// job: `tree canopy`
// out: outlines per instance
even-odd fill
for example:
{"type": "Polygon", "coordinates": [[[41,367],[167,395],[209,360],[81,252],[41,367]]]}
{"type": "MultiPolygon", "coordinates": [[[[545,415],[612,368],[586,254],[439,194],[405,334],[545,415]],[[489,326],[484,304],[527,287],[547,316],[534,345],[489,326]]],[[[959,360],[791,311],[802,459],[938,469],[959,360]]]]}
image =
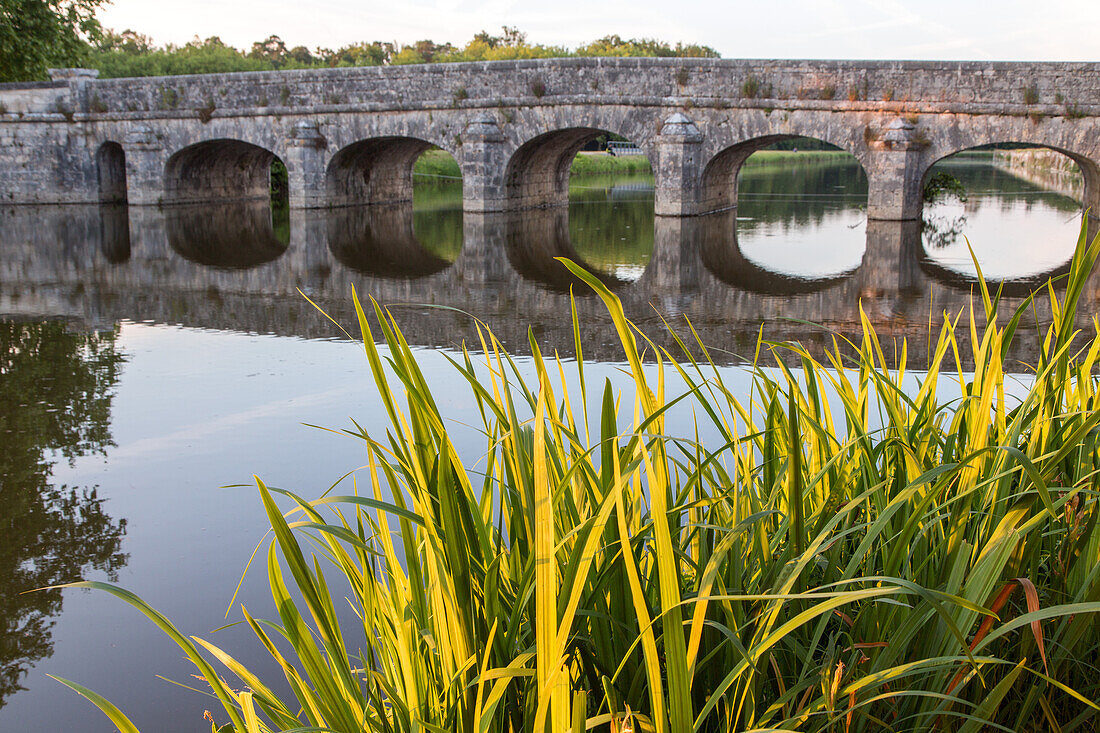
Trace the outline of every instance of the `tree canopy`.
{"type": "Polygon", "coordinates": [[[0,81],[33,80],[45,79],[48,67],[75,66],[86,63],[92,49],[88,42],[98,36],[100,28],[94,13],[106,0],[0,0],[0,81]]]}
{"type": "Polygon", "coordinates": [[[652,39],[623,39],[617,35],[611,35],[573,49],[565,47],[529,43],[524,33],[513,27],[504,27],[498,36],[481,31],[462,47],[426,39],[407,44],[379,41],[358,42],[335,49],[290,46],[277,34],[254,43],[246,52],[227,45],[219,38],[195,39],[186,44],[157,46],[147,37],[129,30],[119,33],[109,31],[99,34],[86,62],[104,77],[121,77],[286,69],[363,66],[581,56],[718,57],[719,53],[707,46],[679,43],[675,45],[652,39]]]}

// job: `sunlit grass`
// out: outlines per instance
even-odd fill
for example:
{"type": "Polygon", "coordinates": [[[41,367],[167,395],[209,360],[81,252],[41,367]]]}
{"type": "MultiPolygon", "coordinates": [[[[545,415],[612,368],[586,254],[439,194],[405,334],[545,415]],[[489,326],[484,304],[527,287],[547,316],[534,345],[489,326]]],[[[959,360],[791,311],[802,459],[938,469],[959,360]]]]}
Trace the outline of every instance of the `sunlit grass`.
{"type": "MultiPolygon", "coordinates": [[[[392,315],[374,305],[375,330],[356,302],[365,351],[390,422],[385,434],[353,429],[369,457],[352,490],[312,501],[256,483],[275,536],[267,551],[268,579],[279,617],[269,623],[241,613],[285,676],[293,695],[285,699],[223,649],[181,633],[134,594],[103,583],[77,584],[107,590],[144,612],[182,648],[223,706],[226,730],[473,731],[863,731],[1096,730],[1100,706],[1100,558],[1096,341],[1077,347],[1075,311],[1100,246],[1081,235],[1064,295],[1045,290],[1053,314],[1029,391],[1016,401],[1006,393],[1004,357],[1031,304],[1009,313],[984,289],[974,311],[943,318],[928,368],[914,389],[904,361],[891,366],[868,319],[854,361],[835,354],[821,363],[794,344],[762,345],[749,398],[737,398],[699,344],[681,344],[694,358],[673,359],[628,322],[616,297],[578,266],[569,267],[603,298],[615,325],[633,385],[627,393],[587,382],[576,313],[576,360],[566,363],[543,354],[532,335],[534,377],[529,379],[486,328],[476,348],[452,358],[456,382],[470,392],[481,416],[486,449],[474,464],[462,458],[424,375],[392,315]],[[340,624],[331,587],[347,588],[358,622],[340,624]],[[671,410],[691,410],[698,428],[675,436],[665,426],[671,410]],[[801,369],[767,358],[769,347],[793,353],[801,369]],[[965,341],[974,355],[973,373],[965,372],[959,354],[965,341]],[[274,499],[293,501],[285,515],[274,499]]],[[[133,726],[108,703],[74,684],[127,732],[133,726]]]]}

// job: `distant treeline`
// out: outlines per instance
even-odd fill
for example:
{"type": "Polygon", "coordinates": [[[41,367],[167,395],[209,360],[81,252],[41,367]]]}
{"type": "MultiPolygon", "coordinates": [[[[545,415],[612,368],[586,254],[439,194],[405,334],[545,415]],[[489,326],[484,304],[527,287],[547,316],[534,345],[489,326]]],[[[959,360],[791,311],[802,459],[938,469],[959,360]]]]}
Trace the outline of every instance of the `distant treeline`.
{"type": "Polygon", "coordinates": [[[119,33],[104,30],[89,46],[85,64],[100,71],[101,77],[108,78],[291,69],[391,65],[448,62],[566,57],[693,57],[716,58],[720,55],[713,48],[695,44],[670,43],[649,39],[624,39],[617,35],[611,35],[576,48],[528,43],[525,33],[506,26],[498,37],[481,31],[462,47],[426,40],[407,45],[377,41],[352,44],[334,50],[325,48],[288,47],[280,37],[274,35],[255,43],[246,51],[229,46],[216,36],[201,40],[197,38],[184,45],[155,45],[149,37],[129,30],[119,33]]]}

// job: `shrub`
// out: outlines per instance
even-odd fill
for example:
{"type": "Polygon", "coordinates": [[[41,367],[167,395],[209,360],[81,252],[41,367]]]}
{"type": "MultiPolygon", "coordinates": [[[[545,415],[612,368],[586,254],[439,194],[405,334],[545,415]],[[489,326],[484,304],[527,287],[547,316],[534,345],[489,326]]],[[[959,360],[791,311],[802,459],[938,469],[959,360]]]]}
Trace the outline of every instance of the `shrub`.
{"type": "Polygon", "coordinates": [[[955,176],[944,171],[937,171],[930,176],[923,189],[923,201],[928,204],[935,203],[952,198],[964,203],[968,200],[968,194],[962,181],[955,176]]]}
{"type": "Polygon", "coordinates": [[[203,124],[207,124],[211,120],[216,109],[216,106],[212,99],[208,98],[204,106],[198,109],[197,112],[198,117],[203,124]]]}
{"type": "Polygon", "coordinates": [[[1039,99],[1039,94],[1037,86],[1033,84],[1031,84],[1023,88],[1023,93],[1024,103],[1028,105],[1033,105],[1038,103],[1039,99]]]}
{"type": "Polygon", "coordinates": [[[741,86],[741,97],[751,99],[756,97],[760,90],[760,82],[755,76],[749,75],[743,82],[741,86]]]}
{"type": "Polygon", "coordinates": [[[180,100],[178,91],[174,88],[169,86],[162,86],[159,92],[159,99],[158,108],[162,110],[169,110],[177,108],[180,100]]]}

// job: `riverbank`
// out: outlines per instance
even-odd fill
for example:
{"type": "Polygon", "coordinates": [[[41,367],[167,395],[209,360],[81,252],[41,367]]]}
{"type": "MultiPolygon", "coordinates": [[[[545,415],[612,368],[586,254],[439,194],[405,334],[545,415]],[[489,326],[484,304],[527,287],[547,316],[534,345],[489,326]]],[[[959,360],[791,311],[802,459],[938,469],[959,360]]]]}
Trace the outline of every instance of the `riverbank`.
{"type": "MultiPolygon", "coordinates": [[[[602,152],[581,152],[575,158],[570,169],[571,175],[629,175],[652,172],[650,162],[645,156],[612,156],[602,152]]],[[[774,165],[788,165],[792,163],[818,163],[832,161],[851,156],[846,152],[838,150],[826,151],[807,151],[763,150],[755,153],[745,162],[745,166],[774,165]]],[[[461,172],[457,163],[449,153],[439,149],[427,151],[419,158],[414,167],[414,175],[460,178],[461,172]]]]}
{"type": "Polygon", "coordinates": [[[1046,189],[1080,200],[1084,197],[1084,180],[1079,168],[1073,160],[1066,156],[1053,150],[1029,148],[1025,149],[992,151],[992,164],[1018,178],[1046,189]]]}

